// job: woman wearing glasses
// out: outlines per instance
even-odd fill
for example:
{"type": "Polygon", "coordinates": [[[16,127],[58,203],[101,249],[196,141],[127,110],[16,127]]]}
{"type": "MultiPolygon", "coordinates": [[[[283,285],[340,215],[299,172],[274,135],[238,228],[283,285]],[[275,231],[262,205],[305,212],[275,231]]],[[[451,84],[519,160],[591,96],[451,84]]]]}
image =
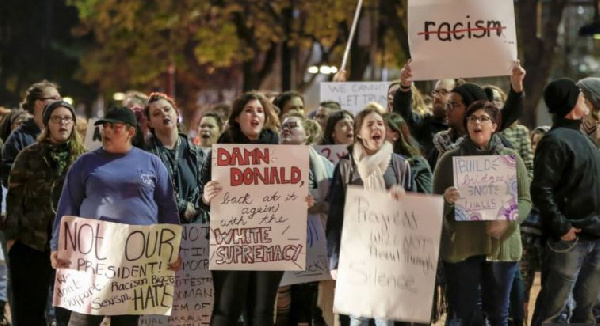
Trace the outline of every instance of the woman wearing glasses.
{"type": "Polygon", "coordinates": [[[450,310],[455,315],[448,317],[455,319],[462,325],[484,325],[483,318],[484,312],[491,325],[507,325],[509,295],[511,286],[522,252],[519,224],[529,213],[531,206],[527,170],[522,160],[515,151],[504,146],[497,134],[499,110],[492,102],[477,101],[467,109],[463,119],[463,125],[467,133],[464,139],[457,148],[448,152],[440,158],[434,174],[434,193],[443,194],[445,203],[442,239],[440,245],[440,255],[442,259],[447,280],[447,297],[450,310]],[[499,220],[493,221],[456,221],[454,214],[454,203],[462,196],[453,183],[453,157],[472,155],[513,155],[515,160],[517,179],[518,207],[518,221],[499,220]]]}
{"type": "MultiPolygon", "coordinates": [[[[51,230],[66,173],[73,162],[85,151],[78,133],[74,131],[75,114],[71,105],[63,101],[51,102],[44,110],[42,119],[44,127],[37,143],[27,147],[17,156],[9,178],[7,202],[7,219],[5,232],[10,260],[10,274],[13,293],[13,323],[20,325],[45,325],[45,310],[50,286],[54,279],[54,274],[49,258],[49,230],[51,230]]],[[[57,320],[59,325],[68,323],[68,315],[64,309],[56,308],[57,320]]]]}

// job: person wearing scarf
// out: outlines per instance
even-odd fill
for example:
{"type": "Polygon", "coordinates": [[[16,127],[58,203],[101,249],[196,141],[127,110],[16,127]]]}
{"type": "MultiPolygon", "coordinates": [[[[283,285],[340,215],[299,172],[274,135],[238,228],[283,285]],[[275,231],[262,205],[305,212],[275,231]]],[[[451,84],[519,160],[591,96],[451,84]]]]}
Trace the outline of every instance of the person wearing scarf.
{"type": "MultiPolygon", "coordinates": [[[[348,157],[341,159],[335,169],[329,196],[329,211],[326,230],[332,275],[336,278],[339,259],[344,216],[343,214],[345,202],[347,185],[357,185],[362,186],[366,189],[379,191],[390,190],[395,197],[399,196],[405,189],[409,189],[411,184],[411,176],[409,162],[393,152],[393,146],[385,139],[386,133],[384,120],[380,112],[375,109],[365,109],[356,116],[354,128],[357,132],[355,141],[348,157]]],[[[355,326],[368,325],[369,319],[352,315],[350,325],[355,326]]],[[[376,326],[392,325],[392,321],[381,319],[375,319],[376,326]]]]}
{"type": "Polygon", "coordinates": [[[208,220],[208,213],[204,210],[200,209],[201,173],[205,158],[204,152],[200,150],[183,134],[179,133],[179,113],[175,101],[163,93],[152,93],[144,110],[145,115],[150,127],[150,135],[148,141],[148,151],[158,156],[167,168],[172,182],[181,223],[189,223],[202,222],[208,220]]]}
{"type": "MultiPolygon", "coordinates": [[[[240,315],[245,312],[244,319],[247,326],[264,326],[273,325],[275,301],[278,288],[283,272],[279,271],[248,271],[218,270],[212,271],[214,289],[214,306],[210,325],[217,326],[226,326],[237,325],[240,315]]],[[[255,92],[246,92],[236,99],[229,119],[227,131],[219,137],[218,144],[279,144],[279,139],[276,131],[279,122],[273,106],[262,94],[255,92]]],[[[210,201],[221,192],[222,188],[217,181],[211,181],[211,152],[205,162],[202,175],[203,192],[202,201],[205,208],[209,209],[210,201]]]]}
{"type": "Polygon", "coordinates": [[[440,158],[434,173],[434,193],[444,196],[444,216],[440,252],[447,281],[447,296],[449,308],[453,315],[447,317],[461,325],[484,325],[483,312],[492,326],[499,325],[507,325],[509,296],[515,273],[522,254],[522,248],[519,225],[527,216],[531,207],[527,170],[521,157],[512,149],[505,147],[497,134],[499,110],[492,102],[477,101],[467,109],[463,122],[467,134],[458,147],[448,152],[440,158]],[[461,196],[453,182],[453,157],[472,155],[511,155],[515,157],[518,201],[514,204],[518,210],[518,220],[472,221],[456,221],[454,215],[454,203],[461,196]]]}
{"type": "MultiPolygon", "coordinates": [[[[76,117],[72,105],[63,101],[55,101],[46,106],[43,112],[43,120],[44,128],[37,142],[27,147],[17,156],[9,177],[7,201],[7,217],[5,233],[10,260],[10,275],[13,293],[13,323],[20,325],[41,325],[46,323],[45,310],[50,286],[54,280],[54,271],[50,262],[49,241],[59,199],[67,171],[71,165],[84,151],[83,143],[74,129],[76,117]]],[[[66,325],[69,317],[68,310],[56,307],[56,312],[58,325],[66,325]]]]}

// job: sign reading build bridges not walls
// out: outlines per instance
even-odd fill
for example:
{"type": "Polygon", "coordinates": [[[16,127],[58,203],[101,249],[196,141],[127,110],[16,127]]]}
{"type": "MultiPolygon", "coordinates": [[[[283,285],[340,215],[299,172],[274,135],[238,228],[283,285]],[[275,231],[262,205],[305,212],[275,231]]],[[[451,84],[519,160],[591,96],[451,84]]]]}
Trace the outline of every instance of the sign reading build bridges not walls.
{"type": "Polygon", "coordinates": [[[517,44],[514,13],[514,5],[512,0],[409,0],[408,15],[408,25],[409,43],[412,61],[413,76],[415,80],[426,80],[448,78],[464,78],[509,75],[514,62],[517,58],[517,44]]]}

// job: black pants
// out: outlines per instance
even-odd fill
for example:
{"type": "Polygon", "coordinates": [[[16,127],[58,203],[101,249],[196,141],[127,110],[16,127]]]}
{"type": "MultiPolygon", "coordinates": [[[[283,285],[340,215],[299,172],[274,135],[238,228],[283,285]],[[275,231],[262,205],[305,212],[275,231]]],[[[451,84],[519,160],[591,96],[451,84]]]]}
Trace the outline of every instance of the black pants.
{"type": "Polygon", "coordinates": [[[245,324],[248,326],[268,326],[274,324],[274,308],[277,291],[283,272],[277,271],[212,271],[214,286],[214,308],[211,320],[211,325],[216,326],[236,326],[241,313],[245,312],[245,324]]]}
{"type": "MultiPolygon", "coordinates": [[[[12,290],[12,312],[15,314],[11,316],[14,326],[46,326],[46,318],[45,314],[50,285],[54,284],[54,271],[51,266],[50,259],[50,252],[36,250],[16,240],[9,253],[10,264],[9,267],[12,290]]],[[[68,310],[60,308],[56,308],[56,316],[58,324],[67,322],[69,314],[68,310]]]]}
{"type": "MultiPolygon", "coordinates": [[[[73,312],[69,321],[69,326],[99,326],[102,322],[105,316],[97,315],[90,315],[73,312]]],[[[138,324],[139,315],[117,315],[115,316],[111,316],[110,325],[113,326],[137,326],[138,324]]]]}

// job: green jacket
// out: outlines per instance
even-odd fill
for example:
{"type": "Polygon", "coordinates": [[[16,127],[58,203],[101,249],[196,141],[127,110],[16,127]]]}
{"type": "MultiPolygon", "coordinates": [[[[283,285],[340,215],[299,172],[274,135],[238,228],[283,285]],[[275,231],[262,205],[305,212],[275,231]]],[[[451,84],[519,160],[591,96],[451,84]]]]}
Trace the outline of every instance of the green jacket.
{"type": "Polygon", "coordinates": [[[16,240],[37,250],[44,251],[49,250],[49,238],[63,186],[64,180],[68,167],[61,174],[57,173],[49,154],[49,143],[35,143],[25,148],[17,155],[9,176],[7,200],[7,214],[5,234],[6,240],[16,240]]]}
{"type": "Polygon", "coordinates": [[[489,261],[519,261],[522,254],[522,246],[519,225],[529,214],[531,207],[528,172],[522,159],[514,150],[503,146],[497,135],[493,135],[490,151],[477,151],[474,145],[467,137],[461,144],[459,148],[449,151],[439,160],[434,173],[434,194],[443,194],[448,187],[453,186],[453,156],[483,155],[515,155],[516,159],[518,196],[518,204],[519,216],[517,221],[512,221],[503,236],[499,239],[493,238],[486,233],[486,226],[488,222],[481,221],[467,222],[463,221],[457,222],[454,218],[454,206],[444,203],[444,217],[442,235],[440,246],[440,256],[443,261],[454,263],[463,261],[470,257],[484,255],[489,261]]]}

